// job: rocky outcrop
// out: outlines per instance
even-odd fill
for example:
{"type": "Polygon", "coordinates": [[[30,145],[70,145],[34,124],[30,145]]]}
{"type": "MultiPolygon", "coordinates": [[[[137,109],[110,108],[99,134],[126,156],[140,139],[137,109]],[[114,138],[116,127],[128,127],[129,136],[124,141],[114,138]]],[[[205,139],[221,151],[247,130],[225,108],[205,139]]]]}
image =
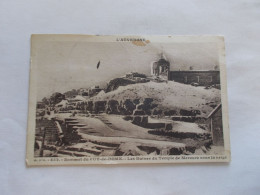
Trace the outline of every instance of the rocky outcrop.
{"type": "Polygon", "coordinates": [[[116,90],[119,86],[126,86],[130,84],[134,84],[137,82],[124,78],[117,78],[115,79],[114,79],[109,82],[105,91],[106,93],[112,91],[116,90]]]}

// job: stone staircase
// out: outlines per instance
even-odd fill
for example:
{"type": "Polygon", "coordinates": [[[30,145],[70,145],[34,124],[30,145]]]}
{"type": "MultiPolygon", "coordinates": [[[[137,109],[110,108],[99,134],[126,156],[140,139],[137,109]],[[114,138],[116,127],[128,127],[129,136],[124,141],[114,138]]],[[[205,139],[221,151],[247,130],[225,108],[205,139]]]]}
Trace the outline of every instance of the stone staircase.
{"type": "Polygon", "coordinates": [[[108,121],[110,120],[106,119],[106,117],[102,115],[97,115],[96,118],[97,118],[110,128],[114,130],[119,130],[117,131],[121,130],[116,127],[110,122],[108,121]]]}
{"type": "MultiPolygon", "coordinates": [[[[57,130],[55,124],[50,122],[46,128],[45,135],[46,140],[44,150],[47,152],[43,152],[48,156],[69,157],[84,157],[107,156],[117,156],[128,155],[125,153],[127,149],[126,146],[122,146],[122,141],[118,140],[114,142],[108,141],[104,139],[97,139],[90,136],[83,139],[78,133],[77,129],[83,128],[87,128],[86,124],[82,124],[75,118],[66,118],[64,124],[63,122],[64,127],[66,126],[67,135],[64,133],[65,137],[73,135],[78,136],[77,140],[68,144],[60,145],[55,145],[55,143],[59,139],[57,130]]],[[[160,151],[160,147],[158,144],[158,148],[151,146],[151,144],[144,140],[145,141],[143,145],[137,146],[139,150],[145,152],[148,154],[155,152],[156,154],[165,153],[165,151],[160,151]]],[[[109,120],[106,116],[99,115],[94,116],[112,129],[118,130],[109,120]]],[[[185,147],[180,149],[179,146],[174,146],[168,150],[169,154],[183,154],[185,147]]]]}

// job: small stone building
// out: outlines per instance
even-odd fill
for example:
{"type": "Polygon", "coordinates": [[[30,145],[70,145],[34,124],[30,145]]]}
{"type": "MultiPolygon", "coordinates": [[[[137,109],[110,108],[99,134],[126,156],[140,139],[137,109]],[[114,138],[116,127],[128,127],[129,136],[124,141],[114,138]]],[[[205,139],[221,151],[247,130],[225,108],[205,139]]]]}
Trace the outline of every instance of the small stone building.
{"type": "Polygon", "coordinates": [[[170,62],[168,61],[161,54],[161,58],[157,61],[152,63],[151,68],[151,75],[154,76],[162,78],[162,79],[174,81],[187,84],[197,83],[199,85],[205,86],[209,85],[213,85],[220,84],[220,74],[219,70],[198,70],[178,71],[171,71],[170,68],[170,62]]]}
{"type": "Polygon", "coordinates": [[[152,76],[156,76],[161,78],[169,80],[168,79],[170,68],[170,62],[169,62],[165,59],[164,59],[163,55],[160,57],[162,58],[157,61],[153,63],[152,62],[151,70],[151,74],[152,76]]]}
{"type": "Polygon", "coordinates": [[[220,72],[216,70],[201,71],[195,70],[192,70],[188,71],[170,71],[169,75],[168,80],[174,80],[174,81],[187,84],[196,83],[199,85],[205,86],[207,85],[220,84],[220,72]]]}

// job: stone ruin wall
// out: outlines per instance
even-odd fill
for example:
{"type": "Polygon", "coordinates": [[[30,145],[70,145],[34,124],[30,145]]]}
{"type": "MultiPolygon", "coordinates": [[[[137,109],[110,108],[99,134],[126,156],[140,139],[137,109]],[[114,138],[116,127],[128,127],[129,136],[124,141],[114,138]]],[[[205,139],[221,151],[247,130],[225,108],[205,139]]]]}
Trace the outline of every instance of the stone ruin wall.
{"type": "Polygon", "coordinates": [[[148,123],[148,116],[151,116],[159,118],[166,116],[170,117],[170,119],[175,120],[190,122],[194,122],[199,119],[199,120],[202,118],[195,116],[201,113],[199,110],[183,110],[185,109],[176,110],[162,109],[158,108],[158,104],[155,104],[152,98],[145,98],[143,99],[128,99],[119,101],[114,99],[106,101],[94,101],[78,102],[75,109],[82,113],[89,114],[94,114],[105,113],[110,114],[125,115],[124,119],[130,121],[134,124],[147,128],[154,129],[158,129],[171,130],[173,126],[169,123],[162,122],[160,123],[148,123]]]}
{"type": "Polygon", "coordinates": [[[159,108],[158,104],[154,103],[153,98],[146,98],[142,99],[128,99],[119,101],[114,99],[105,101],[96,100],[98,101],[92,101],[78,102],[75,106],[66,108],[59,109],[59,112],[63,112],[75,110],[75,112],[79,111],[83,113],[90,114],[96,114],[103,113],[112,114],[125,115],[144,116],[142,115],[151,116],[156,116],[161,117],[166,116],[174,118],[176,120],[187,120],[187,122],[193,122],[195,118],[199,118],[196,116],[200,115],[200,111],[198,110],[172,109],[163,108],[163,109],[159,108]]]}

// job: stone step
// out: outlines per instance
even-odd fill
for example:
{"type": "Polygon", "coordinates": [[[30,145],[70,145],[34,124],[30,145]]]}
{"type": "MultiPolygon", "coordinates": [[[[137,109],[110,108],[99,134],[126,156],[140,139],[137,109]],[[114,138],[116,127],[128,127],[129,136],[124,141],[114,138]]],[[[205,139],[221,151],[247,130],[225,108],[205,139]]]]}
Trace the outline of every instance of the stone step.
{"type": "Polygon", "coordinates": [[[76,124],[80,122],[77,121],[67,121],[66,124],[76,124]]]}
{"type": "Polygon", "coordinates": [[[66,150],[78,152],[85,152],[90,153],[95,155],[99,155],[101,152],[101,150],[88,147],[81,148],[77,148],[72,146],[68,147],[66,147],[66,150]]]}
{"type": "Polygon", "coordinates": [[[70,121],[77,120],[77,118],[65,118],[65,121],[70,121]]]}
{"type": "Polygon", "coordinates": [[[86,126],[86,124],[68,124],[69,127],[74,127],[72,126],[79,127],[86,126]]]}

